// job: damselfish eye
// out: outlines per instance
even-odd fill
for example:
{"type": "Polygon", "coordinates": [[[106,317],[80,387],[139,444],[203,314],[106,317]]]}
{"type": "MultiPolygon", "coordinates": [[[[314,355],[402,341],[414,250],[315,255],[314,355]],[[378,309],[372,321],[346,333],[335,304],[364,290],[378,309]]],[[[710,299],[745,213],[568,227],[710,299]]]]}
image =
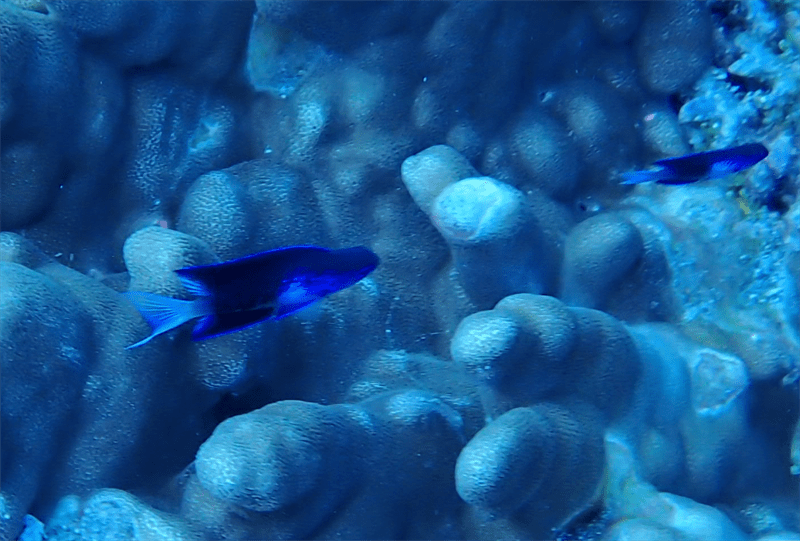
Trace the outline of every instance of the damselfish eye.
{"type": "Polygon", "coordinates": [[[582,214],[590,215],[594,215],[602,211],[602,206],[599,201],[593,198],[589,197],[584,198],[580,199],[575,203],[575,208],[582,214]]]}

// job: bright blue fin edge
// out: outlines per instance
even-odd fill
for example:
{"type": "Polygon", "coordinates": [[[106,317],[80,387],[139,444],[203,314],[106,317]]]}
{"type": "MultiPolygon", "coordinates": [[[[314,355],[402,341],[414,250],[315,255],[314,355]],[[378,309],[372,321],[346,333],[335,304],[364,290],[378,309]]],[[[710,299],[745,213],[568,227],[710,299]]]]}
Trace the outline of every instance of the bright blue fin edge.
{"type": "Polygon", "coordinates": [[[151,335],[136,343],[125,348],[130,349],[143,345],[155,337],[177,327],[182,324],[201,316],[207,315],[203,305],[206,304],[196,301],[180,300],[149,293],[134,291],[122,293],[137,309],[152,328],[151,335]]]}

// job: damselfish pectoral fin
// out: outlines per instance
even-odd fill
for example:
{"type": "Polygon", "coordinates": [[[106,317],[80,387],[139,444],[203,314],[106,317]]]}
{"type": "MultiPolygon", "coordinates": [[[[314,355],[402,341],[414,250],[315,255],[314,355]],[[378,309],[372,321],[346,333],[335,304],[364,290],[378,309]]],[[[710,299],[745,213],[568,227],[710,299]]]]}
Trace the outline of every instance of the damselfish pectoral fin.
{"type": "Polygon", "coordinates": [[[149,293],[133,291],[123,293],[124,296],[130,300],[152,328],[152,333],[144,339],[136,343],[126,347],[126,349],[135,348],[148,342],[153,338],[195,318],[203,316],[207,314],[202,301],[180,300],[149,293]]]}

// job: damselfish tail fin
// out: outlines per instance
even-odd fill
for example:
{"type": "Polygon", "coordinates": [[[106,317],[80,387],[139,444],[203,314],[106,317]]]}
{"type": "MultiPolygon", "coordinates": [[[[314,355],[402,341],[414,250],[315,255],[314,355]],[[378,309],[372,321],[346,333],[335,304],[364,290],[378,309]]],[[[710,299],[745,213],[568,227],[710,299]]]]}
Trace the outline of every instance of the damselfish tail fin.
{"type": "Polygon", "coordinates": [[[670,174],[668,170],[664,168],[649,170],[642,170],[624,173],[621,175],[623,180],[620,184],[626,185],[643,183],[648,182],[655,182],[662,181],[668,178],[670,174]]]}
{"type": "Polygon", "coordinates": [[[209,315],[208,303],[206,299],[186,300],[180,300],[149,293],[134,291],[130,291],[122,294],[130,300],[152,328],[152,332],[148,337],[125,348],[130,349],[143,345],[155,337],[177,327],[182,324],[199,317],[209,315]]]}

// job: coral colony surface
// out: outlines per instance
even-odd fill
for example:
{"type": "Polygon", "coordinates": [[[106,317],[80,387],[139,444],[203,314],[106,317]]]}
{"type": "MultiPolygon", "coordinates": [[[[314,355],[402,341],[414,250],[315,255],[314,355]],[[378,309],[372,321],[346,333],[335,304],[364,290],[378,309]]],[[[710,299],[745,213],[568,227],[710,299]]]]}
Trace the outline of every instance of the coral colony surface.
{"type": "MultiPolygon", "coordinates": [[[[0,356],[2,360],[0,539],[22,541],[353,539],[800,541],[800,197],[800,2],[794,0],[663,2],[292,2],[1,0],[0,356]],[[189,324],[134,347],[152,332],[127,291],[191,301],[197,295],[174,271],[290,246],[365,247],[381,259],[374,273],[294,314],[203,341],[193,341],[189,324]],[[681,185],[621,183],[628,172],[647,169],[656,160],[759,143],[769,156],[741,172],[719,163],[723,174],[681,185]]],[[[267,270],[237,289],[287,285],[267,270]]]]}

